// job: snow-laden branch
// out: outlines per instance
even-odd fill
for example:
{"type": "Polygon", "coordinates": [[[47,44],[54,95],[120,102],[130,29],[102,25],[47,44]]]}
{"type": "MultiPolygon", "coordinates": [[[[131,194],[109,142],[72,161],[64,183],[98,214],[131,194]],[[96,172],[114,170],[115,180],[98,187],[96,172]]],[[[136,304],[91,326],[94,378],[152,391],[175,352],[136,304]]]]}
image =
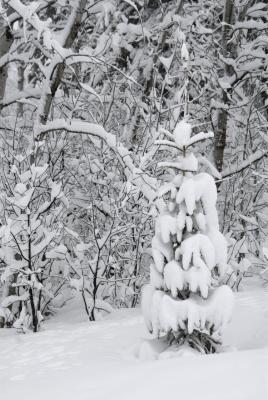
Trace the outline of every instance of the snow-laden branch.
{"type": "MultiPolygon", "coordinates": [[[[57,3],[57,0],[49,0],[51,1],[46,0],[44,1],[40,1],[38,7],[37,11],[39,12],[47,8],[52,6],[53,4],[57,3]]],[[[8,18],[9,23],[12,24],[22,18],[22,16],[14,10],[14,11],[8,18]]],[[[11,3],[8,1],[6,1],[7,4],[11,3]]]]}
{"type": "Polygon", "coordinates": [[[29,296],[30,295],[26,292],[20,296],[15,295],[11,295],[5,298],[4,299],[1,304],[2,307],[8,307],[14,303],[19,301],[23,301],[28,300],[29,296]]]}
{"type": "Polygon", "coordinates": [[[159,167],[166,168],[173,168],[177,170],[188,172],[196,172],[197,169],[195,168],[191,168],[186,166],[179,162],[173,162],[169,161],[167,162],[159,162],[158,165],[159,167]]]}
{"type": "Polygon", "coordinates": [[[94,136],[98,137],[106,142],[110,146],[116,146],[116,139],[115,135],[108,133],[101,125],[93,123],[86,122],[78,120],[73,120],[69,123],[62,119],[56,119],[51,122],[49,122],[45,125],[40,124],[35,127],[35,135],[37,139],[42,135],[53,131],[60,130],[64,130],[68,132],[85,134],[94,136]]]}
{"type": "Polygon", "coordinates": [[[250,20],[248,21],[239,21],[235,23],[232,27],[234,32],[235,31],[241,29],[254,30],[261,31],[259,30],[264,30],[268,29],[268,24],[262,21],[258,21],[250,20]]]}
{"type": "Polygon", "coordinates": [[[156,140],[155,143],[155,145],[165,146],[172,147],[180,151],[182,151],[182,149],[175,143],[168,140],[156,140]]]}
{"type": "MultiPolygon", "coordinates": [[[[5,96],[3,100],[3,101],[0,102],[0,110],[15,103],[16,102],[22,102],[27,99],[40,99],[41,93],[41,92],[40,88],[26,88],[22,91],[16,91],[16,90],[11,94],[9,96],[5,96]]],[[[36,104],[32,104],[35,106],[36,108],[36,104]]]]}
{"type": "Polygon", "coordinates": [[[214,175],[212,176],[218,179],[221,179],[221,174],[217,169],[207,158],[202,156],[198,156],[197,158],[200,165],[202,165],[206,167],[210,170],[211,175],[214,175]]]}
{"type": "Polygon", "coordinates": [[[62,119],[58,119],[47,123],[46,125],[38,124],[35,128],[35,137],[38,139],[51,132],[58,131],[64,131],[70,133],[75,133],[92,136],[98,138],[106,143],[106,144],[114,153],[117,157],[123,169],[126,178],[131,180],[136,187],[140,190],[148,201],[151,202],[156,198],[157,180],[148,175],[140,169],[135,167],[129,151],[120,143],[119,144],[115,135],[106,131],[101,125],[77,120],[73,120],[69,123],[62,119]]]}
{"type": "Polygon", "coordinates": [[[5,67],[8,63],[17,62],[25,63],[26,61],[26,57],[23,55],[18,55],[18,54],[11,56],[8,52],[1,57],[0,58],[0,68],[1,68],[5,67]]]}
{"type": "Polygon", "coordinates": [[[41,21],[37,15],[36,12],[38,8],[38,5],[35,1],[34,4],[25,5],[19,0],[9,0],[7,2],[10,7],[23,19],[24,23],[26,22],[30,24],[37,32],[42,32],[46,30],[50,21],[41,21]]]}
{"type": "Polygon", "coordinates": [[[187,145],[186,147],[190,147],[192,145],[197,143],[214,137],[214,133],[210,131],[211,132],[204,133],[206,132],[201,132],[193,136],[188,140],[187,145]]]}
{"type": "Polygon", "coordinates": [[[164,134],[165,135],[173,141],[174,139],[174,135],[169,131],[168,130],[161,127],[159,128],[159,132],[164,134]]]}
{"type": "Polygon", "coordinates": [[[92,63],[106,66],[116,71],[125,78],[125,79],[134,84],[138,87],[142,88],[142,85],[137,82],[133,77],[127,74],[119,68],[115,66],[115,65],[100,57],[94,56],[90,54],[88,54],[84,52],[74,53],[70,50],[69,51],[65,51],[62,55],[61,53],[62,59],[67,66],[71,66],[75,64],[82,63],[92,63]]]}
{"type": "Polygon", "coordinates": [[[225,178],[233,175],[237,173],[241,172],[247,168],[251,166],[250,165],[256,162],[261,160],[263,157],[267,157],[268,151],[268,150],[258,150],[252,154],[245,160],[238,165],[228,168],[221,172],[222,178],[225,178]]]}

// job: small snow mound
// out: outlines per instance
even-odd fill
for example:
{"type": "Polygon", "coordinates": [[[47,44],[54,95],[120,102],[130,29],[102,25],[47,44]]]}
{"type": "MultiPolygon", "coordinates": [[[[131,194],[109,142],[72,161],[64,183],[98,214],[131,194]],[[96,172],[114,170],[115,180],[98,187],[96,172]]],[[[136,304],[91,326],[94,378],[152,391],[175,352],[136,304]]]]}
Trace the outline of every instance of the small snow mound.
{"type": "Polygon", "coordinates": [[[176,345],[171,346],[170,348],[164,351],[160,354],[158,358],[159,360],[175,358],[187,357],[191,357],[200,356],[200,353],[196,350],[190,347],[186,344],[180,346],[176,345]]]}
{"type": "Polygon", "coordinates": [[[138,356],[139,360],[144,361],[152,361],[157,359],[157,354],[150,344],[147,342],[145,341],[141,343],[138,353],[138,356]]]}

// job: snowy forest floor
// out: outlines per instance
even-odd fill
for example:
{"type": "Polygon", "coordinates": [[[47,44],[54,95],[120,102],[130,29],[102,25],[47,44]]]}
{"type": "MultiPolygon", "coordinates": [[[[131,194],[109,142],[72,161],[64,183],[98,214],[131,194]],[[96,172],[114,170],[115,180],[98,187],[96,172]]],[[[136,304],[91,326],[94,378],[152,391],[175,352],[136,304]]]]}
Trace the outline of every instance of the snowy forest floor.
{"type": "Polygon", "coordinates": [[[0,329],[0,400],[105,400],[161,400],[170,398],[174,399],[201,400],[268,400],[268,290],[259,289],[242,292],[236,295],[236,305],[232,321],[226,330],[224,338],[225,345],[230,345],[229,350],[220,354],[206,356],[200,355],[186,355],[176,358],[151,361],[142,361],[135,357],[135,352],[144,338],[148,338],[139,309],[116,311],[103,321],[93,323],[89,323],[84,315],[82,306],[77,299],[70,302],[54,317],[45,323],[43,331],[37,334],[18,334],[12,329],[0,329]]]}

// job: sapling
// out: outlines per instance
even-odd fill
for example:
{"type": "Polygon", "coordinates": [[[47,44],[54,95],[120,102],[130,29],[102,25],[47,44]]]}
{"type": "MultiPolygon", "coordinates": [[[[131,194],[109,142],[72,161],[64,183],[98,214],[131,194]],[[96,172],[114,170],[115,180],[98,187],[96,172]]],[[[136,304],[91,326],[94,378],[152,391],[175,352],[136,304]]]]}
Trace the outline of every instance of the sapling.
{"type": "Polygon", "coordinates": [[[198,159],[194,154],[192,149],[197,143],[213,137],[213,132],[193,134],[191,125],[185,120],[181,120],[174,129],[173,138],[169,136],[169,140],[159,140],[157,144],[175,148],[179,153],[178,160],[170,162],[166,161],[159,163],[159,167],[170,168],[176,171],[172,181],[159,188],[158,196],[165,200],[156,219],[155,228],[155,234],[152,241],[152,252],[153,262],[150,266],[150,283],[143,289],[142,306],[147,328],[157,337],[162,337],[171,344],[185,344],[204,353],[211,353],[217,351],[223,326],[229,321],[233,306],[233,293],[227,285],[220,285],[220,279],[227,267],[227,247],[225,239],[219,230],[219,225],[216,207],[217,193],[216,187],[213,177],[205,172],[198,173],[198,159]]]}

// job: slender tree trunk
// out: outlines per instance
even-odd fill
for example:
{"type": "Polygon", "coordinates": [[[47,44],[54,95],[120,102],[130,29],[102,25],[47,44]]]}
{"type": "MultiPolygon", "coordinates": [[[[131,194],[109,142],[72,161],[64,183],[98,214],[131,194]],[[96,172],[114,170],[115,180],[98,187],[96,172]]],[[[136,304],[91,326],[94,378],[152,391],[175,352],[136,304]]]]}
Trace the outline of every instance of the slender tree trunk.
{"type": "MultiPolygon", "coordinates": [[[[4,22],[2,18],[0,16],[0,58],[9,52],[10,49],[13,41],[13,39],[11,31],[8,25],[4,22]]],[[[5,93],[7,77],[8,70],[8,66],[3,66],[5,67],[0,68],[0,101],[2,101],[4,97],[5,93]]]]}
{"type": "MultiPolygon", "coordinates": [[[[21,65],[18,68],[18,89],[19,91],[23,91],[24,87],[24,75],[25,67],[21,65]]],[[[23,115],[23,104],[19,102],[18,105],[18,115],[21,116],[23,115]]]]}
{"type": "MultiPolygon", "coordinates": [[[[216,166],[219,171],[222,171],[223,167],[224,159],[224,152],[226,144],[227,136],[228,116],[228,112],[225,107],[218,110],[217,125],[215,130],[214,153],[214,161],[216,166]]],[[[225,57],[231,57],[234,53],[234,45],[229,43],[230,33],[231,27],[230,26],[234,21],[234,4],[233,0],[226,0],[225,5],[223,22],[222,33],[222,40],[221,44],[222,50],[222,55],[225,57]]],[[[228,97],[226,89],[221,89],[220,101],[223,105],[228,107],[228,97]]],[[[224,69],[224,75],[228,77],[232,76],[233,70],[231,66],[225,64],[224,69]]]]}
{"type": "MultiPolygon", "coordinates": [[[[36,307],[34,299],[34,292],[32,287],[30,287],[29,292],[30,303],[32,316],[33,331],[36,332],[38,331],[38,320],[37,316],[36,307]]],[[[30,271],[32,271],[32,249],[31,236],[29,232],[28,237],[28,266],[30,271]]],[[[28,227],[30,233],[31,228],[30,219],[30,215],[28,215],[28,227]]],[[[28,278],[29,281],[31,281],[31,275],[29,275],[28,278]]]]}

